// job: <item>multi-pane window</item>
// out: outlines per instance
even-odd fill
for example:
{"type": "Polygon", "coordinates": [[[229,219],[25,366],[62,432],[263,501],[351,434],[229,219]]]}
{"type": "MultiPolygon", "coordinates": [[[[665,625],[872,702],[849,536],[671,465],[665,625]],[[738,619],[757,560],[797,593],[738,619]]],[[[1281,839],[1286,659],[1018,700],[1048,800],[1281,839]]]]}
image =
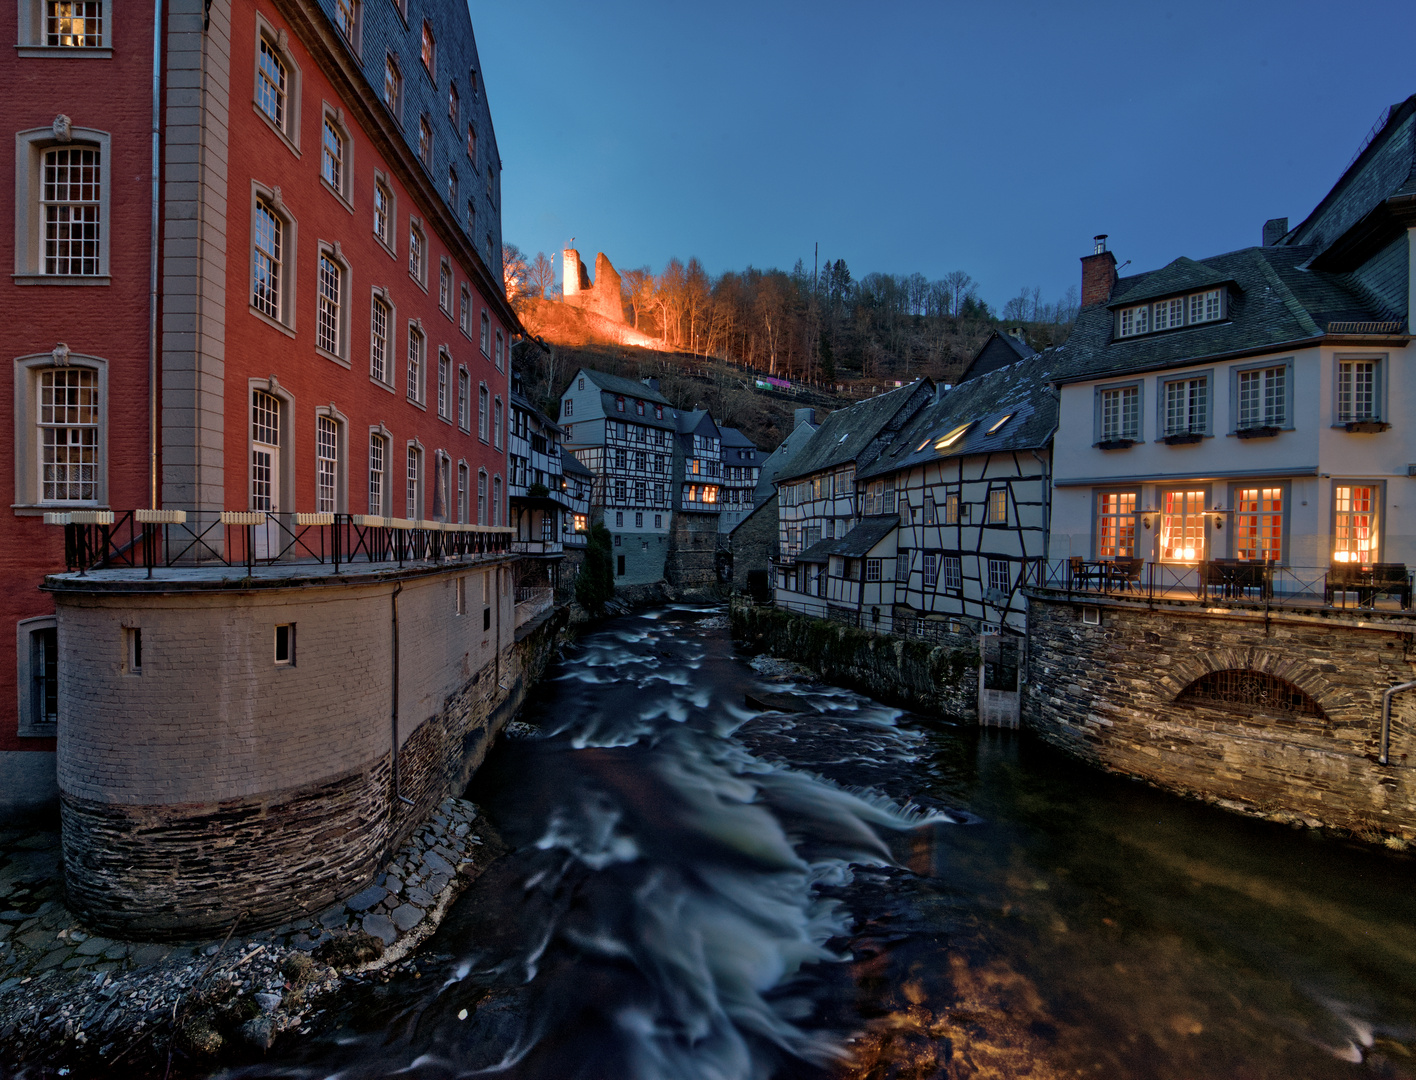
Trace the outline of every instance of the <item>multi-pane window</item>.
{"type": "Polygon", "coordinates": [[[961,502],[960,493],[956,491],[946,492],[944,520],[944,525],[956,525],[960,524],[961,502]]]}
{"type": "Polygon", "coordinates": [[[329,255],[321,253],[319,260],[319,279],[317,323],[317,347],[336,356],[340,354],[340,303],[342,279],[342,269],[329,255]]]}
{"type": "Polygon", "coordinates": [[[373,223],[375,236],[385,244],[391,246],[392,242],[392,199],[388,190],[382,183],[376,183],[374,195],[374,216],[373,223]]]}
{"type": "Polygon", "coordinates": [[[460,463],[458,467],[457,486],[457,523],[468,524],[468,493],[469,471],[468,466],[464,463],[460,463]]]}
{"type": "Polygon", "coordinates": [[[422,27],[421,54],[422,63],[429,74],[435,77],[436,73],[436,41],[430,23],[425,20],[422,27]]]}
{"type": "Polygon", "coordinates": [[[446,260],[440,262],[439,273],[439,304],[443,311],[451,315],[452,311],[452,273],[449,265],[446,260]]]}
{"type": "Polygon", "coordinates": [[[942,557],[942,566],[945,590],[958,591],[962,589],[962,561],[960,556],[952,555],[942,557]]]}
{"type": "Polygon", "coordinates": [[[458,425],[465,430],[470,430],[470,419],[469,415],[470,403],[470,374],[464,369],[460,369],[458,379],[458,425]]]}
{"type": "Polygon", "coordinates": [[[263,199],[257,199],[255,211],[252,305],[260,312],[278,321],[281,317],[281,297],[282,221],[271,206],[263,199]]]}
{"type": "Polygon", "coordinates": [[[1104,492],[1097,495],[1097,508],[1096,553],[1098,558],[1135,558],[1137,493],[1133,492],[1104,492]]]}
{"type": "Polygon", "coordinates": [[[323,179],[337,192],[342,194],[344,189],[345,150],[343,137],[337,130],[330,119],[326,116],[323,125],[321,170],[323,179]]]}
{"type": "Polygon", "coordinates": [[[275,125],[283,131],[285,127],[287,80],[286,68],[275,47],[262,35],[259,46],[258,69],[256,96],[258,106],[275,125]]]}
{"type": "Polygon", "coordinates": [[[1379,395],[1378,360],[1352,360],[1338,362],[1338,422],[1344,423],[1378,420],[1380,406],[1379,395]]]}
{"type": "Polygon", "coordinates": [[[391,313],[387,302],[376,296],[371,303],[371,377],[382,383],[390,382],[388,372],[389,338],[389,328],[391,320],[391,313]]]}
{"type": "Polygon", "coordinates": [[[493,477],[491,515],[491,525],[497,525],[501,523],[502,487],[502,478],[498,475],[493,477]]]}
{"type": "Polygon", "coordinates": [[[882,560],[877,558],[865,560],[865,582],[877,582],[881,581],[882,565],[882,560]]]}
{"type": "Polygon", "coordinates": [[[1202,434],[1207,430],[1208,416],[1208,376],[1174,380],[1164,384],[1165,402],[1165,435],[1202,434]]]}
{"type": "Polygon", "coordinates": [[[335,0],[335,20],[339,29],[348,40],[354,41],[357,23],[357,0],[335,0]]]}
{"type": "Polygon", "coordinates": [[[1241,430],[1260,427],[1282,427],[1286,422],[1286,410],[1288,369],[1286,365],[1263,369],[1237,372],[1238,406],[1238,417],[1237,428],[1241,430]]]}
{"type": "Polygon", "coordinates": [[[252,510],[273,512],[278,509],[279,490],[280,402],[274,395],[264,391],[254,391],[252,398],[252,473],[251,506],[252,510]]]}
{"type": "Polygon", "coordinates": [[[75,276],[100,274],[101,206],[101,152],[93,147],[70,146],[47,150],[43,156],[42,210],[44,222],[44,273],[48,275],[75,276]]]}
{"type": "Polygon", "coordinates": [[[481,314],[480,331],[480,347],[484,355],[490,356],[491,352],[490,319],[485,309],[481,314]]]}
{"type": "Polygon", "coordinates": [[[1100,390],[1099,394],[1100,402],[1100,441],[1137,440],[1140,436],[1140,389],[1137,385],[1100,390]]]}
{"type": "Polygon", "coordinates": [[[1124,337],[1150,332],[1150,305],[1124,309],[1120,314],[1120,323],[1119,336],[1124,337]]]}
{"type": "Polygon", "coordinates": [[[487,475],[485,471],[479,471],[477,483],[477,524],[486,525],[487,475]]]}
{"type": "Polygon", "coordinates": [[[469,233],[474,232],[476,227],[476,210],[474,200],[468,199],[466,205],[466,228],[469,233]]]}
{"type": "Polygon", "coordinates": [[[1133,336],[1218,320],[1223,315],[1222,290],[1214,289],[1183,296],[1170,298],[1123,309],[1118,313],[1117,332],[1118,337],[1133,336]]]}
{"type": "Polygon", "coordinates": [[[1011,564],[1005,559],[988,559],[988,588],[1005,592],[1010,590],[1012,586],[1011,564]]]}
{"type": "Polygon", "coordinates": [[[409,274],[420,282],[423,278],[424,256],[424,240],[421,231],[415,227],[411,227],[409,231],[409,274]]]}
{"type": "Polygon", "coordinates": [[[1334,487],[1334,527],[1333,562],[1374,564],[1379,558],[1379,522],[1380,490],[1376,485],[1353,485],[1339,484],[1334,487]]]}
{"type": "Polygon", "coordinates": [[[502,330],[498,329],[496,332],[495,361],[496,366],[499,371],[504,370],[504,336],[502,330]]]}
{"type": "Polygon", "coordinates": [[[464,334],[470,336],[471,328],[471,301],[469,288],[465,283],[461,286],[460,293],[459,324],[464,334]]]}
{"type": "Polygon", "coordinates": [[[424,354],[424,336],[415,328],[410,325],[408,340],[407,369],[407,397],[414,401],[422,401],[422,366],[424,354]]]}
{"type": "Polygon", "coordinates": [[[1162,512],[1160,516],[1160,552],[1162,560],[1176,562],[1197,562],[1205,560],[1204,490],[1173,490],[1162,494],[1162,512]]]}
{"type": "Polygon", "coordinates": [[[384,499],[387,441],[384,436],[371,433],[369,451],[368,513],[375,516],[386,516],[386,509],[384,499]]]}
{"type": "Polygon", "coordinates": [[[318,416],[317,421],[317,513],[333,513],[337,510],[336,501],[338,466],[338,428],[335,420],[327,416],[318,416]]]}
{"type": "Polygon", "coordinates": [[[477,139],[474,125],[469,123],[467,130],[467,143],[466,150],[468,158],[475,163],[477,159],[477,139]]]}
{"type": "Polygon", "coordinates": [[[418,521],[421,517],[421,452],[418,447],[410,445],[407,451],[406,474],[406,518],[418,521]]]}
{"type": "Polygon", "coordinates": [[[987,506],[987,524],[1007,524],[1007,488],[994,488],[989,491],[987,506]]]}
{"type": "Polygon", "coordinates": [[[923,554],[922,565],[923,583],[925,588],[935,588],[937,581],[939,555],[927,552],[923,554]]]}
{"type": "Polygon", "coordinates": [[[1192,294],[1188,299],[1189,310],[1188,314],[1190,323],[1196,323],[1212,321],[1219,319],[1221,315],[1221,295],[1219,290],[1210,290],[1200,293],[1192,294]]]}
{"type": "Polygon", "coordinates": [[[97,48],[103,45],[102,3],[98,0],[50,0],[46,5],[46,42],[47,46],[97,48]]]}
{"type": "Polygon", "coordinates": [[[455,84],[450,83],[449,87],[448,102],[448,115],[450,122],[456,125],[459,119],[459,96],[455,84]]]}
{"type": "Polygon", "coordinates": [[[391,55],[386,60],[383,96],[386,105],[396,116],[400,113],[402,77],[397,63],[391,55]]]}
{"type": "Polygon", "coordinates": [[[97,499],[98,483],[99,423],[98,374],[92,370],[79,367],[41,371],[39,382],[39,410],[41,498],[45,501],[91,501],[97,499]]]}
{"type": "Polygon", "coordinates": [[[419,123],[418,140],[417,144],[418,156],[425,166],[431,165],[432,132],[426,117],[421,117],[419,123]]]}
{"type": "Polygon", "coordinates": [[[494,445],[498,450],[502,449],[503,435],[503,404],[499,397],[494,401],[493,430],[494,445]]]}
{"type": "Polygon", "coordinates": [[[1154,305],[1153,314],[1153,329],[1157,331],[1178,327],[1184,325],[1185,301],[1182,297],[1158,302],[1154,305]]]}
{"type": "Polygon", "coordinates": [[[1280,561],[1282,556],[1283,528],[1283,488],[1275,487],[1237,488],[1234,493],[1234,543],[1235,555],[1238,559],[1280,561]]]}
{"type": "Polygon", "coordinates": [[[447,184],[447,201],[455,208],[458,196],[458,178],[456,170],[450,167],[448,171],[447,184]]]}
{"type": "Polygon", "coordinates": [[[478,436],[485,442],[488,437],[488,415],[489,395],[486,385],[480,385],[478,393],[478,436]]]}
{"type": "Polygon", "coordinates": [[[897,554],[895,562],[895,580],[899,583],[908,582],[911,563],[911,552],[907,549],[900,549],[897,554]]]}

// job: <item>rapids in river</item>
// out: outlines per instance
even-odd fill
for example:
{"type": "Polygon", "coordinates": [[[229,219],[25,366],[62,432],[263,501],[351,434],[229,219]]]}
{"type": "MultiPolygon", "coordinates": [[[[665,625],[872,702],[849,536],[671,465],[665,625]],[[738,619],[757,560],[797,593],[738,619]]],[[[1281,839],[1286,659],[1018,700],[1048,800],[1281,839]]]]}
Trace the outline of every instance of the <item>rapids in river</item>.
{"type": "Polygon", "coordinates": [[[419,975],[372,981],[321,1027],[280,1043],[267,1064],[235,1073],[247,1077],[571,1080],[767,1080],[771,1078],[1087,1077],[1179,1079],[1416,1076],[1416,867],[1406,854],[1247,819],[1089,770],[1023,736],[928,720],[810,680],[760,673],[734,651],[721,610],[675,606],[613,620],[569,647],[468,789],[510,849],[457,902],[425,948],[419,975]]]}

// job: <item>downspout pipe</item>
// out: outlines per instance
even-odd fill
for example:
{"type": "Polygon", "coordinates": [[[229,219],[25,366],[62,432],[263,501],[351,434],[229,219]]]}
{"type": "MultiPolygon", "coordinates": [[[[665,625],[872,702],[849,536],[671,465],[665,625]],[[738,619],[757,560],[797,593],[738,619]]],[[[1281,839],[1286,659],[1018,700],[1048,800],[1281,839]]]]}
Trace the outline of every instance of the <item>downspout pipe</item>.
{"type": "Polygon", "coordinates": [[[151,206],[149,332],[149,460],[150,508],[159,509],[158,392],[158,321],[159,255],[161,224],[160,183],[161,179],[161,160],[160,156],[162,59],[163,0],[155,0],[154,19],[151,140],[151,206]]]}
{"type": "Polygon", "coordinates": [[[398,712],[400,680],[399,673],[399,635],[397,598],[404,588],[400,582],[395,587],[391,595],[391,618],[392,640],[391,673],[391,757],[392,789],[396,801],[391,801],[389,810],[396,811],[396,802],[401,802],[413,807],[414,802],[401,793],[399,766],[399,716],[398,712]]]}
{"type": "Polygon", "coordinates": [[[1416,681],[1411,681],[1389,687],[1383,694],[1380,742],[1379,765],[1389,765],[1389,760],[1391,702],[1394,695],[1400,692],[1416,688],[1416,681]]]}

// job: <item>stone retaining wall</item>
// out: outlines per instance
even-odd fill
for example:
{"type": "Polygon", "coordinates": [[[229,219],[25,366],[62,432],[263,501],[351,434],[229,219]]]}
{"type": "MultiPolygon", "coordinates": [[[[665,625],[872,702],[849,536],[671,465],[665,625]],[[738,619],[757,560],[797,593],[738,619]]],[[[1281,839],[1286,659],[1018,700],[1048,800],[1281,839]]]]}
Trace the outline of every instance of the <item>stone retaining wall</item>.
{"type": "Polygon", "coordinates": [[[733,638],[755,651],[789,659],[811,668],[825,680],[913,710],[953,718],[977,720],[979,654],[974,649],[944,647],[887,635],[875,634],[771,607],[734,602],[730,612],[733,638]]]}
{"type": "Polygon", "coordinates": [[[393,789],[391,584],[360,582],[249,594],[59,594],[61,665],[59,762],[66,890],[70,908],[96,928],[125,937],[184,938],[224,931],[242,911],[244,927],[271,925],[317,912],[368,884],[379,866],[447,794],[458,794],[553,653],[565,610],[554,609],[515,632],[508,571],[492,566],[484,606],[481,569],[405,576],[399,604],[398,790],[393,789]],[[268,650],[272,624],[296,624],[296,664],[273,667],[268,650]],[[140,626],[145,650],[141,674],[124,671],[121,631],[140,626]],[[461,614],[456,577],[465,576],[461,614]]]}
{"type": "Polygon", "coordinates": [[[1382,691],[1416,677],[1409,621],[1373,613],[1362,620],[1339,615],[1266,616],[1261,612],[1212,612],[1197,608],[1153,610],[1121,604],[1089,604],[1101,622],[1090,626],[1082,618],[1084,605],[1034,595],[1030,599],[1028,660],[1022,722],[1046,740],[1100,766],[1242,811],[1274,819],[1332,826],[1374,837],[1416,838],[1416,692],[1394,698],[1390,766],[1378,765],[1382,691]],[[1297,687],[1320,707],[1323,716],[1307,716],[1241,703],[1175,700],[1206,673],[1226,670],[1265,672],[1297,687]]]}

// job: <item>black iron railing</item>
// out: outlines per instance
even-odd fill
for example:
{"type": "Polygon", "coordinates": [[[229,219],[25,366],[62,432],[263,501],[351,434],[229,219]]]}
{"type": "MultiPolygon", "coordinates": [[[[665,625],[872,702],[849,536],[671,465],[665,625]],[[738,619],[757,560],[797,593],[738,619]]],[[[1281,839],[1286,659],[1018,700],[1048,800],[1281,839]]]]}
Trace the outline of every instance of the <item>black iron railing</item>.
{"type": "Polygon", "coordinates": [[[341,566],[356,562],[405,564],[473,558],[510,552],[513,530],[508,528],[342,514],[283,514],[254,511],[189,516],[184,511],[134,510],[119,514],[112,511],[76,511],[45,514],[45,522],[65,528],[65,568],[82,573],[111,568],[146,568],[150,577],[154,569],[208,565],[245,566],[250,574],[256,566],[303,564],[330,565],[337,574],[341,566]]]}
{"type": "Polygon", "coordinates": [[[1412,611],[1413,576],[1404,564],[1337,564],[1327,567],[1288,566],[1265,561],[1219,560],[1189,564],[1147,562],[1137,559],[1071,560],[1032,560],[1025,566],[1023,586],[1081,596],[1089,595],[1154,602],[1189,601],[1268,607],[1360,609],[1412,611]]]}

